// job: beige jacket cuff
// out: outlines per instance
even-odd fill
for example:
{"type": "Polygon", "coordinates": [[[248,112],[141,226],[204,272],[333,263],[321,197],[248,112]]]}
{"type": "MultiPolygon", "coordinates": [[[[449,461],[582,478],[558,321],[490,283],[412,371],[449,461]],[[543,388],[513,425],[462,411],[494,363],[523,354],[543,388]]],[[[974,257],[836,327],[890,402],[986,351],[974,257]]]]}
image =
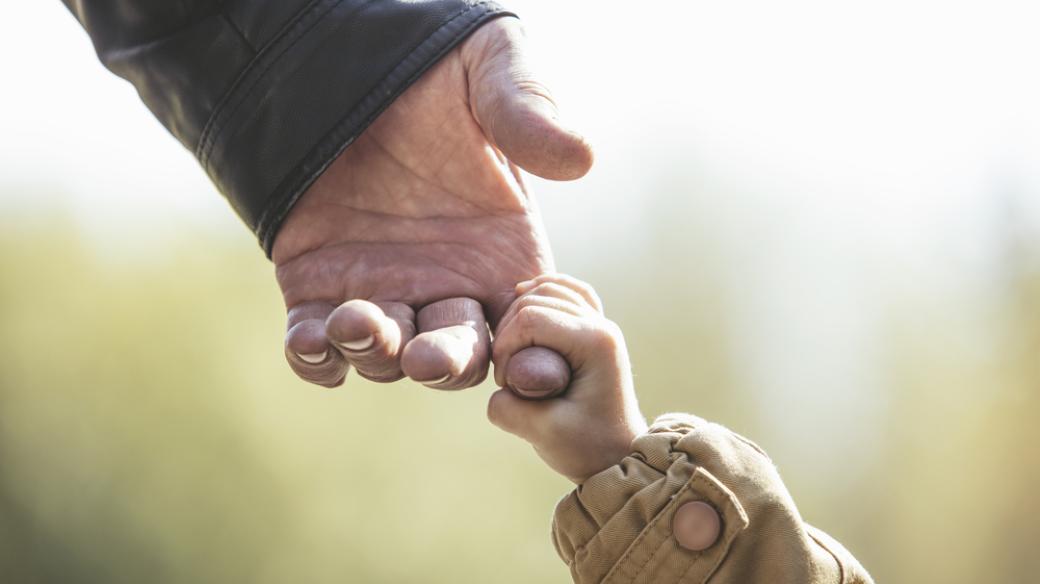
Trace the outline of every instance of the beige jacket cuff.
{"type": "Polygon", "coordinates": [[[668,414],[657,419],[648,432],[633,441],[633,452],[620,463],[588,479],[558,504],[553,521],[553,540],[560,557],[568,564],[576,584],[723,583],[873,584],[868,574],[845,548],[825,534],[804,523],[770,459],[758,446],[724,427],[687,414],[668,414]],[[709,504],[722,520],[717,539],[707,548],[696,552],[681,546],[671,530],[675,512],[688,503],[700,501],[709,504]]]}

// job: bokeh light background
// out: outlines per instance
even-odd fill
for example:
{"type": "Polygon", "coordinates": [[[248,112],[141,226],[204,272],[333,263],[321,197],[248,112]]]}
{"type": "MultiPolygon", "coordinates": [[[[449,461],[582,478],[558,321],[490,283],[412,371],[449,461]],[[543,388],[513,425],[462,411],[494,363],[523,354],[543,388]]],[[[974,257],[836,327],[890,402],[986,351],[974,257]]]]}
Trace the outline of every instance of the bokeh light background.
{"type": "MultiPolygon", "coordinates": [[[[724,422],[767,447],[808,519],[846,543],[881,582],[1028,582],[1040,572],[1040,455],[1040,106],[1040,9],[1028,1],[728,2],[668,1],[644,4],[516,1],[528,25],[534,54],[572,124],[586,132],[598,149],[597,167],[585,180],[565,185],[535,181],[560,268],[594,282],[628,337],[645,414],[682,410],[724,422]]],[[[153,120],[129,85],[103,70],[78,25],[57,1],[19,3],[0,22],[0,58],[4,73],[0,130],[0,582],[214,582],[567,582],[548,537],[551,508],[569,486],[543,467],[525,445],[496,431],[483,418],[489,386],[447,395],[403,383],[382,387],[355,380],[331,393],[298,382],[282,361],[284,313],[270,264],[186,151],[153,120]]]]}

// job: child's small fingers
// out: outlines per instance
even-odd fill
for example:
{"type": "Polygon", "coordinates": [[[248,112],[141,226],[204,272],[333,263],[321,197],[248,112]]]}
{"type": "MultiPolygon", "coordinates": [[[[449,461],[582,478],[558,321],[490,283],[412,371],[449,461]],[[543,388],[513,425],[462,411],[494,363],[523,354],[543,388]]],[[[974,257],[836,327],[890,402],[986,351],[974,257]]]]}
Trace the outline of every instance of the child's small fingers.
{"type": "Polygon", "coordinates": [[[583,308],[568,300],[563,300],[549,296],[529,294],[516,299],[499,322],[496,330],[503,331],[515,317],[518,312],[524,308],[530,306],[539,306],[560,311],[580,317],[583,313],[583,308]]]}
{"type": "Polygon", "coordinates": [[[595,309],[582,294],[566,285],[558,282],[547,281],[539,283],[525,295],[544,296],[551,297],[570,302],[577,306],[595,310],[595,309]]]}
{"type": "Polygon", "coordinates": [[[517,292],[521,294],[530,290],[539,284],[552,283],[563,286],[575,292],[581,296],[587,304],[599,313],[603,313],[604,309],[602,301],[599,296],[591,285],[579,279],[569,275],[560,273],[547,273],[530,280],[524,284],[528,284],[524,292],[517,292]]]}
{"type": "Polygon", "coordinates": [[[506,373],[509,359],[522,349],[534,346],[544,347],[560,353],[575,368],[579,368],[581,364],[577,347],[583,326],[583,319],[561,311],[541,306],[528,306],[519,310],[506,326],[501,328],[492,347],[492,360],[495,366],[495,380],[501,386],[506,386],[506,373]]]}

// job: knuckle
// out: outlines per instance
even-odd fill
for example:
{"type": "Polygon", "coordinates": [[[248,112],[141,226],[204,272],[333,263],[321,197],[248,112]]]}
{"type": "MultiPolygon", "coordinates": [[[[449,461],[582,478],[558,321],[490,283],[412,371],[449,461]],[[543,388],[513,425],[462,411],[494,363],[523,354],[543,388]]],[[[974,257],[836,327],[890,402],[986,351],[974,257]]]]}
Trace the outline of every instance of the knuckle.
{"type": "Polygon", "coordinates": [[[535,302],[532,295],[528,294],[519,298],[515,302],[515,306],[514,310],[518,313],[522,310],[527,307],[534,306],[535,302]]]}
{"type": "Polygon", "coordinates": [[[544,295],[550,292],[557,291],[561,288],[560,285],[553,281],[549,280],[544,280],[533,289],[533,293],[537,294],[544,295]]]}
{"type": "Polygon", "coordinates": [[[563,284],[553,281],[548,281],[538,286],[537,290],[541,295],[581,302],[580,299],[575,292],[563,284]]]}
{"type": "Polygon", "coordinates": [[[519,309],[516,317],[518,325],[525,329],[535,326],[541,320],[542,314],[540,307],[528,305],[519,309]]]}
{"type": "Polygon", "coordinates": [[[340,304],[336,310],[371,310],[371,303],[363,299],[356,298],[354,299],[350,299],[340,304]]]}
{"type": "Polygon", "coordinates": [[[585,283],[582,289],[584,293],[592,304],[597,307],[602,307],[602,300],[601,298],[594,288],[585,283]]]}
{"type": "Polygon", "coordinates": [[[590,340],[593,345],[598,349],[615,351],[624,345],[623,334],[619,326],[615,323],[607,319],[599,319],[591,329],[590,340]]]}
{"type": "Polygon", "coordinates": [[[336,319],[359,320],[366,318],[370,318],[381,313],[379,307],[363,299],[352,299],[343,303],[334,309],[330,315],[330,319],[334,320],[336,319]]]}
{"type": "Polygon", "coordinates": [[[545,295],[549,295],[568,300],[580,306],[588,306],[597,311],[601,305],[594,291],[586,284],[569,277],[559,276],[551,280],[544,282],[540,287],[544,287],[540,292],[545,295]]]}

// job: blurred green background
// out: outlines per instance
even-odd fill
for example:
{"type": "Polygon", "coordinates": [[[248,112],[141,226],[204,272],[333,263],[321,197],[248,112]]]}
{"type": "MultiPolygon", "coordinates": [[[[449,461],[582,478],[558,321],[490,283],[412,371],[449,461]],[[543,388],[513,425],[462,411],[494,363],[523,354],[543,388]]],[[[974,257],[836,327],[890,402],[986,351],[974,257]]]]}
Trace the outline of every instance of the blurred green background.
{"type": "MultiPolygon", "coordinates": [[[[581,4],[522,3],[534,50],[569,117],[598,147],[597,168],[582,182],[560,185],[534,181],[561,269],[593,282],[627,335],[644,412],[689,411],[726,424],[761,443],[776,461],[805,518],[840,539],[883,582],[1028,582],[1040,571],[1035,545],[1040,539],[1040,428],[1040,186],[1039,41],[1028,29],[1035,11],[1023,2],[934,3],[914,0],[839,7],[823,2],[664,3],[667,22],[650,17],[626,44],[616,40],[633,16],[604,12],[590,29],[581,4]]],[[[490,386],[442,394],[405,383],[379,387],[353,378],[341,390],[320,390],[297,381],[283,362],[284,311],[269,264],[184,151],[151,119],[130,88],[97,65],[86,39],[57,1],[23,6],[24,14],[0,24],[0,53],[12,82],[0,118],[0,581],[17,583],[206,582],[567,582],[548,538],[552,507],[569,486],[544,468],[527,446],[491,427],[483,417],[490,386]]]]}

